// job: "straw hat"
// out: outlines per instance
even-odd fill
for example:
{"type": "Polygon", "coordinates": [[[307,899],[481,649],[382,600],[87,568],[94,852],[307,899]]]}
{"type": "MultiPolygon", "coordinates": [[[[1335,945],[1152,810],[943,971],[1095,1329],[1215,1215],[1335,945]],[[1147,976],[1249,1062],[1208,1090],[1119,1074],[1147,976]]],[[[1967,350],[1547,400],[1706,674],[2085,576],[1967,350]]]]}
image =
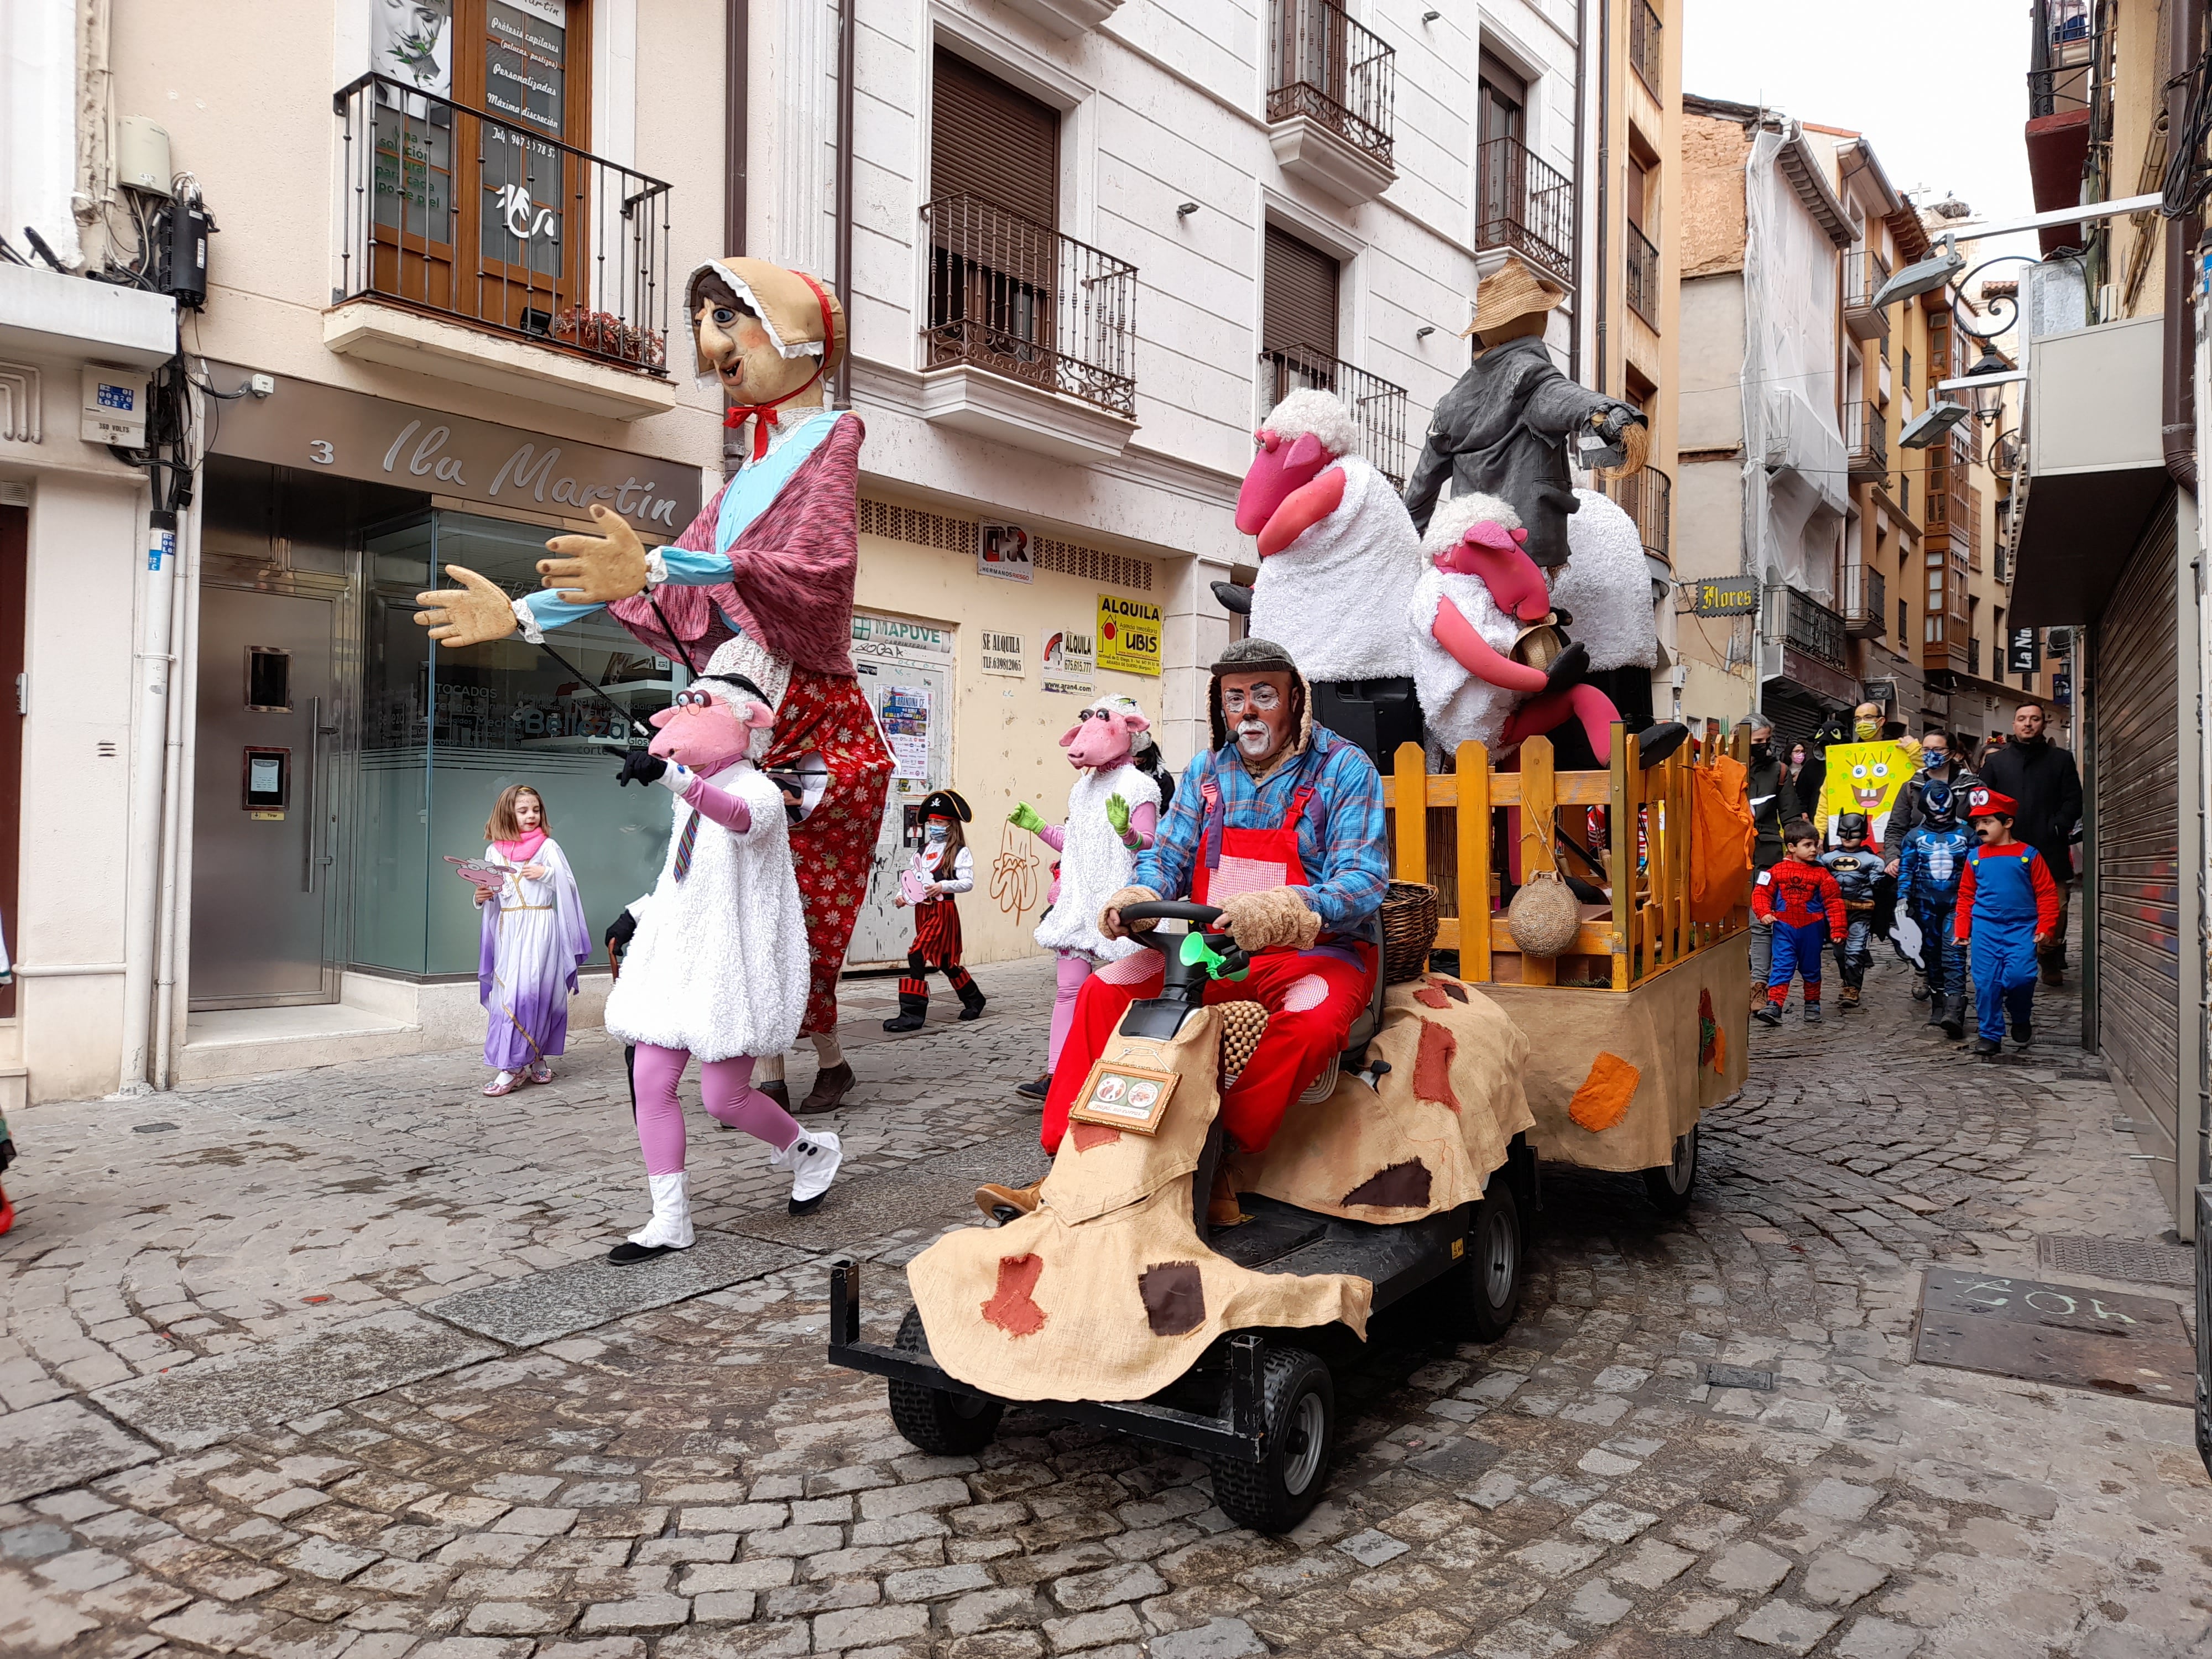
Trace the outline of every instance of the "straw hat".
{"type": "Polygon", "coordinates": [[[1517,319],[1557,307],[1565,298],[1565,290],[1539,277],[1528,265],[1510,258],[1500,269],[1478,283],[1475,317],[1463,335],[1484,335],[1517,319]]]}

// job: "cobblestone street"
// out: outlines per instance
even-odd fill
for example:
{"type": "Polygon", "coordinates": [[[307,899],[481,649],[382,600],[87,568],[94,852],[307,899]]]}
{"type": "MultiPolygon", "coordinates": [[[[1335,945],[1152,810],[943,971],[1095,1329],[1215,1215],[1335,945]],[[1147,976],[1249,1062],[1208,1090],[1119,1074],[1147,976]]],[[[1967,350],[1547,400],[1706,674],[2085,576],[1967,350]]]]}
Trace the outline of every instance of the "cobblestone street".
{"type": "Polygon", "coordinates": [[[283,1659],[706,1659],[757,1655],[1235,1659],[1249,1655],[2023,1656],[2130,1659],[2212,1651],[2212,1494],[2183,1405],[1912,1363],[1922,1270],[1949,1266],[2183,1303],[2187,1291],[2052,1269],[2039,1239],[2158,1240],[2167,1222],[2098,1063],[2081,1054],[2075,994],[2040,994],[2036,1048],[1986,1065],[1923,1029],[1903,969],[1882,963],[1859,1013],[1753,1033],[1750,1084],[1706,1120],[1698,1202],[1676,1222],[1653,1212],[1638,1180],[1550,1167],[1518,1324],[1495,1346],[1455,1343],[1409,1302],[1337,1370],[1340,1440],[1322,1508],[1284,1540],[1233,1528],[1200,1462],[1014,1408],[979,1457],[925,1457],[894,1433],[880,1381],[825,1365],[827,1255],[863,1257],[868,1338],[888,1342],[907,1302],[896,1266],[971,1212],[976,1180],[1035,1172],[1034,1116],[1010,1086],[1040,1068],[1050,973],[1034,963],[980,970],[991,1013],[963,1026],[940,994],[924,1034],[884,1038],[889,981],[847,988],[848,1044],[862,1083],[834,1119],[849,1159],[825,1207],[794,1221],[756,1144],[691,1116],[700,1248],[621,1274],[586,1267],[647,1210],[617,1048],[594,1036],[573,1050],[555,1085],[487,1102],[468,1051],[22,1112],[9,1187],[22,1217],[0,1249],[0,1651],[134,1659],[159,1649],[283,1659]]]}

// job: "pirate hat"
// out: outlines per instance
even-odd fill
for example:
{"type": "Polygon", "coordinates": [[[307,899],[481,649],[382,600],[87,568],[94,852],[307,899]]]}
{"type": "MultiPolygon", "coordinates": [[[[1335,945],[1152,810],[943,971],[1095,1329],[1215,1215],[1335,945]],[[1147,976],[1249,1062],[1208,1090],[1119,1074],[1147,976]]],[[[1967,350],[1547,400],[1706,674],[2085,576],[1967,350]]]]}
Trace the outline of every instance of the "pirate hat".
{"type": "Polygon", "coordinates": [[[939,817],[954,819],[962,823],[972,822],[972,811],[969,805],[957,792],[949,788],[933,792],[925,797],[920,806],[921,816],[925,822],[930,817],[939,817]]]}

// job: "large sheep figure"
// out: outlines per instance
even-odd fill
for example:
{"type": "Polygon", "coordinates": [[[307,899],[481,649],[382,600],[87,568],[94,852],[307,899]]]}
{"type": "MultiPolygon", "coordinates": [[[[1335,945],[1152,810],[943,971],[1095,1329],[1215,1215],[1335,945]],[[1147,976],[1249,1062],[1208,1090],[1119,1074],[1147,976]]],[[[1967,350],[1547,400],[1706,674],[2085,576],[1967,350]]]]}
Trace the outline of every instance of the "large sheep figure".
{"type": "Polygon", "coordinates": [[[1633,519],[1618,503],[1599,491],[1577,489],[1578,509],[1567,519],[1571,560],[1553,574],[1551,596],[1555,607],[1571,615],[1572,637],[1588,653],[1589,669],[1599,672],[1631,666],[1656,667],[1658,641],[1652,606],[1650,577],[1640,532],[1633,519]]]}

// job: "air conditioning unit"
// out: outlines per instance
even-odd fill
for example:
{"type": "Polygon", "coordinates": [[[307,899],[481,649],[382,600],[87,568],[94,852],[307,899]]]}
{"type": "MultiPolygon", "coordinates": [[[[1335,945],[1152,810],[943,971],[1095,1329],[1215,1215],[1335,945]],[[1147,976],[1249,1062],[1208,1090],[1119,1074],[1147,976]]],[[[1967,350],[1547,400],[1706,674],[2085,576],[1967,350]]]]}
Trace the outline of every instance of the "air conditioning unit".
{"type": "Polygon", "coordinates": [[[2055,627],[2048,629],[2045,635],[2045,647],[2048,653],[2056,656],[2069,653],[2074,647],[2074,629],[2069,627],[2055,627]]]}

